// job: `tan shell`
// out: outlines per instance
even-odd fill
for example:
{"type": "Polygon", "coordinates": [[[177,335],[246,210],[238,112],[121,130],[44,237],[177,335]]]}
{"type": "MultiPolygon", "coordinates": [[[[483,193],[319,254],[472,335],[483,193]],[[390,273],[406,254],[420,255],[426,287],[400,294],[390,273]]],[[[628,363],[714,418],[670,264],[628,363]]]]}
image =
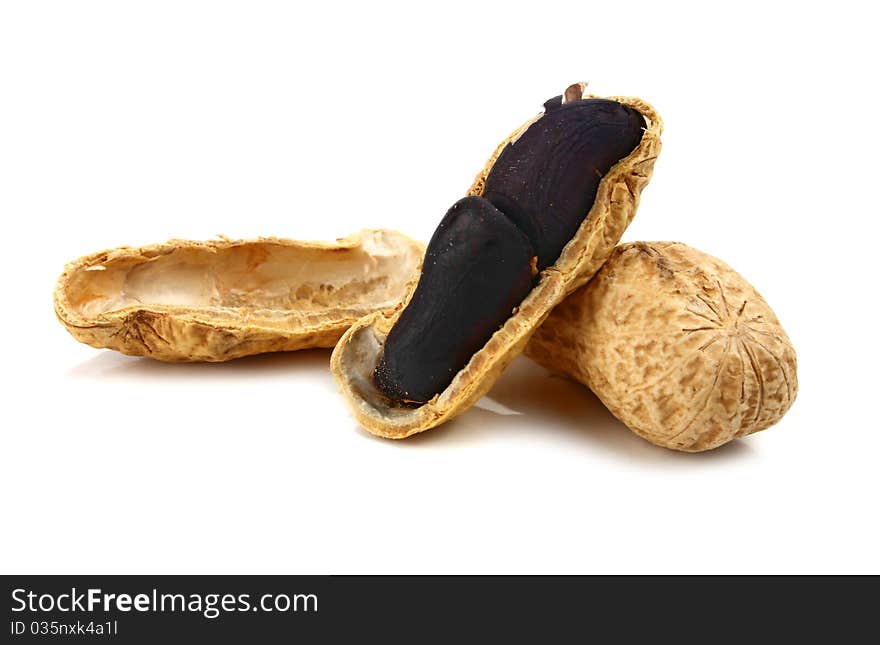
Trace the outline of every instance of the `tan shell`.
{"type": "Polygon", "coordinates": [[[67,265],[54,291],[55,311],[60,321],[78,341],[100,348],[110,348],[130,355],[145,356],[164,361],[224,361],[252,354],[317,347],[331,347],[354,321],[375,310],[393,308],[407,292],[407,283],[420,265],[425,246],[399,233],[385,230],[364,230],[334,243],[304,242],[272,238],[243,241],[221,240],[201,242],[177,240],[145,247],[124,247],[88,255],[67,265]]]}
{"type": "MultiPolygon", "coordinates": [[[[403,438],[439,425],[468,408],[487,392],[513,358],[522,352],[532,332],[565,296],[585,283],[603,264],[635,214],[641,191],[650,179],[654,162],[660,151],[661,120],[653,108],[641,99],[624,97],[609,97],[637,110],[644,116],[647,126],[640,144],[631,154],[616,164],[601,180],[594,204],[574,238],[567,244],[556,263],[542,272],[539,282],[503,326],[456,376],[448,387],[429,402],[415,409],[395,407],[377,391],[372,382],[372,374],[381,353],[386,336],[398,318],[416,285],[417,279],[413,281],[409,295],[394,311],[377,313],[361,319],[348,330],[334,350],[331,360],[331,369],[344,396],[360,424],[370,432],[388,438],[403,438]]],[[[499,145],[475,180],[468,195],[481,195],[489,171],[506,144],[518,137],[532,123],[541,117],[541,113],[515,131],[499,145]]]]}
{"type": "Polygon", "coordinates": [[[722,261],[677,242],[637,242],[619,246],[591,282],[565,300],[534,335],[525,353],[545,367],[569,376],[590,387],[612,413],[636,433],[655,444],[682,451],[695,452],[715,448],[731,440],[766,428],[777,422],[792,405],[798,389],[795,350],[769,305],[749,283],[722,261]]]}

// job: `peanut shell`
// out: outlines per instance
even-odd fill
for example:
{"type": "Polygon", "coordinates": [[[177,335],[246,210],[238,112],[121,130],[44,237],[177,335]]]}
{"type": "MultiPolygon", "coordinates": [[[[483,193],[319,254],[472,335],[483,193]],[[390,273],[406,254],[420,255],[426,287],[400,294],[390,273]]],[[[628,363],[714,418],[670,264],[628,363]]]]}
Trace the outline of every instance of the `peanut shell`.
{"type": "Polygon", "coordinates": [[[241,241],[223,239],[203,242],[179,240],[143,247],[123,247],[88,255],[68,264],[59,279],[53,296],[57,318],[78,341],[94,346],[169,362],[192,361],[218,362],[259,353],[333,346],[348,327],[362,316],[378,310],[392,308],[407,294],[407,284],[421,262],[425,246],[399,233],[386,230],[365,230],[333,243],[308,242],[269,238],[241,241]]]}
{"type": "Polygon", "coordinates": [[[620,245],[593,279],[558,306],[530,340],[525,354],[552,371],[560,372],[588,386],[618,419],[638,435],[659,446],[687,452],[706,451],[775,424],[791,406],[797,394],[797,362],[793,346],[767,302],[742,276],[718,259],[677,242],[639,242],[620,245]]]}
{"type": "MultiPolygon", "coordinates": [[[[552,308],[567,295],[588,281],[605,261],[634,215],[639,201],[640,193],[651,177],[654,162],[660,151],[661,119],[650,105],[638,98],[609,97],[636,110],[645,118],[646,129],[637,148],[616,164],[602,177],[594,203],[575,235],[568,243],[555,263],[542,271],[537,284],[503,325],[455,376],[449,386],[426,403],[415,408],[396,405],[379,392],[372,381],[372,375],[381,354],[385,339],[413,293],[418,276],[412,281],[409,294],[395,310],[372,313],[356,322],[341,338],[332,355],[331,368],[342,393],[360,424],[371,433],[384,437],[399,439],[435,427],[467,409],[489,390],[513,358],[523,351],[532,333],[544,320],[552,308]]],[[[487,176],[506,145],[515,140],[533,123],[542,117],[542,112],[518,128],[498,146],[468,191],[468,195],[482,196],[487,176]]],[[[576,98],[580,98],[583,87],[579,86],[576,98]]]]}

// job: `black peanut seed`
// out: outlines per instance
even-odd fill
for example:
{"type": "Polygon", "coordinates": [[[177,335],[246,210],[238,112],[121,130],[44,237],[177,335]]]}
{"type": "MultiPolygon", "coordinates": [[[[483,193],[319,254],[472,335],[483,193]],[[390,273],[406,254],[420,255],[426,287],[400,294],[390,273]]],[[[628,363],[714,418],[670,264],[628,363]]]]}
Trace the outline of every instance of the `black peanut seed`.
{"type": "Polygon", "coordinates": [[[637,148],[646,125],[643,116],[634,109],[607,99],[586,99],[564,102],[561,96],[545,102],[545,113],[502,151],[488,175],[482,197],[466,197],[450,208],[428,245],[420,279],[413,296],[388,335],[374,374],[374,383],[384,395],[400,405],[419,405],[445,389],[456,375],[513,313],[535,284],[535,273],[555,262],[566,244],[572,239],[594,203],[600,181],[610,168],[637,148]]]}
{"type": "Polygon", "coordinates": [[[563,104],[560,97],[545,103],[545,114],[527,129],[518,140],[506,146],[494,164],[487,178],[483,195],[516,224],[528,236],[536,251],[539,269],[552,265],[558,258],[563,248],[574,236],[593,204],[600,180],[612,166],[633,151],[640,142],[645,124],[642,114],[627,106],[607,99],[586,99],[563,104]]]}
{"type": "Polygon", "coordinates": [[[455,375],[504,322],[533,286],[532,249],[528,240],[519,229],[489,202],[479,197],[468,197],[459,201],[447,212],[428,245],[419,282],[410,302],[387,337],[383,355],[374,373],[375,384],[388,397],[399,402],[425,402],[449,385],[455,375]]]}

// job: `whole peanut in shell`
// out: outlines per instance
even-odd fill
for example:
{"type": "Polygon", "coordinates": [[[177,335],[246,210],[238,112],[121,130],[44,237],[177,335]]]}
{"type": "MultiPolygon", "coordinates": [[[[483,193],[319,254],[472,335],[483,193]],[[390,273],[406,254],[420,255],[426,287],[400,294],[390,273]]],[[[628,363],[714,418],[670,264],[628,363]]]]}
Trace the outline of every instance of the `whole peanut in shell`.
{"type": "Polygon", "coordinates": [[[637,242],[618,246],[595,278],[560,304],[533,336],[525,353],[546,367],[588,385],[617,418],[642,437],[659,446],[689,452],[708,450],[774,425],[792,405],[798,389],[796,356],[793,346],[770,307],[753,286],[724,262],[678,242],[637,242]]]}

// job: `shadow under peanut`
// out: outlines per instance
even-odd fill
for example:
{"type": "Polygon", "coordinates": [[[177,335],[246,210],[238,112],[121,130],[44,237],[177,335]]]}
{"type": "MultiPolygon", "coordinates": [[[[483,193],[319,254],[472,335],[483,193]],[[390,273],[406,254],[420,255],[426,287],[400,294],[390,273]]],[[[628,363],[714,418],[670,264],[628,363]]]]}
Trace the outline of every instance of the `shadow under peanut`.
{"type": "Polygon", "coordinates": [[[551,439],[572,449],[595,453],[604,452],[623,460],[662,464],[704,464],[708,462],[746,459],[755,455],[754,449],[739,439],[712,451],[691,454],[679,452],[655,446],[634,434],[608,411],[601,402],[588,388],[566,378],[554,375],[521,355],[512,363],[487,396],[470,409],[443,426],[394,443],[399,446],[415,448],[433,444],[463,445],[531,435],[535,441],[551,439]]]}
{"type": "Polygon", "coordinates": [[[142,380],[147,379],[187,381],[194,380],[255,378],[260,379],[275,377],[293,372],[308,373],[332,383],[329,368],[331,349],[307,349],[298,351],[269,353],[239,358],[230,361],[215,363],[168,363],[142,357],[132,357],[108,350],[103,350],[67,371],[69,376],[80,379],[123,379],[142,380]]]}
{"type": "MultiPolygon", "coordinates": [[[[487,396],[449,423],[401,441],[382,439],[361,430],[364,436],[400,449],[417,449],[428,446],[451,448],[522,438],[537,441],[553,440],[569,449],[590,453],[603,452],[622,460],[659,464],[704,464],[711,461],[743,460],[755,455],[754,449],[739,440],[705,453],[686,454],[654,446],[634,434],[612,415],[589,389],[565,378],[554,375],[521,355],[512,363],[487,396]]],[[[328,389],[336,390],[329,369],[331,349],[309,349],[300,351],[271,353],[241,358],[221,363],[165,363],[147,358],[126,356],[109,350],[103,350],[67,371],[70,377],[78,379],[187,382],[211,380],[276,378],[294,373],[325,381],[328,389]]]]}

